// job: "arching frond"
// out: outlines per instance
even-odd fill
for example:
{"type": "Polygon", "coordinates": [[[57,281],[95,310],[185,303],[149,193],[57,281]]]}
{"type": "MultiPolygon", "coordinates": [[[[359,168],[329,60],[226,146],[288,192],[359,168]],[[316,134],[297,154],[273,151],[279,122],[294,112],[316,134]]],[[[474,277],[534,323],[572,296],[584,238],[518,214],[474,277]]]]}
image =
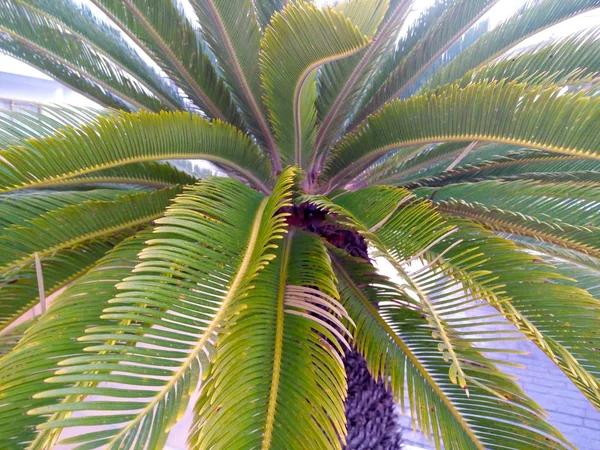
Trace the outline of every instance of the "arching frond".
{"type": "Polygon", "coordinates": [[[451,161],[462,153],[469,144],[465,142],[458,142],[435,145],[417,146],[407,149],[399,149],[396,153],[385,156],[375,163],[364,172],[358,175],[352,183],[361,182],[368,185],[373,184],[392,184],[407,183],[415,179],[419,179],[443,170],[448,167],[451,161]]]}
{"type": "MultiPolygon", "coordinates": [[[[0,278],[0,330],[4,329],[18,319],[31,308],[40,302],[39,293],[39,283],[38,276],[43,277],[44,293],[47,297],[62,288],[88,271],[106,252],[112,248],[112,242],[96,242],[86,245],[82,245],[77,248],[62,250],[41,260],[41,274],[36,271],[34,264],[30,264],[15,274],[6,275],[0,278]]],[[[119,240],[116,236],[111,240],[119,240]]]]}
{"type": "Polygon", "coordinates": [[[516,80],[526,82],[530,85],[542,84],[546,85],[577,86],[597,79],[600,75],[600,62],[596,56],[600,50],[599,28],[583,30],[567,38],[558,39],[550,43],[545,43],[526,51],[509,54],[480,68],[470,72],[463,80],[464,83],[470,76],[474,81],[488,79],[500,80],[504,79],[509,81],[516,80]]]}
{"type": "Polygon", "coordinates": [[[80,129],[66,129],[55,136],[37,140],[30,140],[20,146],[0,150],[0,169],[4,176],[0,184],[0,192],[33,187],[129,163],[170,159],[206,159],[227,165],[264,190],[271,176],[268,165],[261,150],[232,126],[219,122],[210,123],[199,116],[180,112],[153,114],[141,112],[99,119],[96,126],[82,125],[80,129]]]}
{"type": "Polygon", "coordinates": [[[30,414],[55,414],[40,428],[45,431],[37,439],[39,448],[50,448],[63,427],[89,426],[67,442],[106,448],[152,449],[162,447],[170,429],[186,406],[192,393],[197,389],[200,378],[207,376],[219,332],[243,306],[243,299],[252,288],[254,278],[273,257],[273,242],[285,232],[284,215],[277,211],[289,202],[294,170],[288,169],[281,175],[271,197],[267,198],[238,182],[228,179],[214,179],[187,189],[157,222],[155,233],[139,256],[142,262],[135,267],[133,275],[118,285],[121,291],[104,311],[102,318],[110,321],[90,329],[80,340],[92,344],[87,355],[60,362],[62,367],[48,383],[73,382],[73,388],[42,393],[44,397],[66,397],[65,401],[33,410],[30,414]],[[97,380],[115,384],[109,398],[97,380]],[[100,400],[77,401],[81,395],[99,396],[100,400]],[[89,411],[86,417],[72,416],[74,411],[89,411]],[[132,398],[132,386],[141,387],[132,398]],[[108,424],[116,425],[108,430],[101,427],[108,424]]]}
{"type": "Polygon", "coordinates": [[[130,38],[153,59],[199,108],[210,117],[228,121],[236,126],[240,125],[239,117],[231,100],[231,96],[218,76],[208,56],[203,50],[202,42],[198,39],[197,32],[183,15],[177,5],[170,0],[92,0],[90,1],[112,20],[130,38]]]}
{"type": "Polygon", "coordinates": [[[296,448],[300,449],[339,448],[345,432],[344,402],[347,388],[342,360],[348,332],[341,323],[348,316],[339,302],[334,277],[325,248],[317,236],[292,231],[284,240],[275,258],[253,281],[254,288],[241,302],[245,306],[225,327],[224,338],[217,343],[217,353],[205,391],[196,407],[196,416],[190,440],[192,449],[262,448],[267,449],[296,448]],[[222,429],[232,430],[224,439],[222,429]]]}
{"type": "Polygon", "coordinates": [[[82,175],[77,177],[69,178],[55,182],[51,182],[41,186],[46,187],[98,184],[128,184],[159,188],[175,186],[182,186],[195,183],[197,178],[167,163],[153,162],[139,162],[97,171],[82,175]]]}
{"type": "Polygon", "coordinates": [[[99,239],[144,225],[161,216],[171,199],[180,189],[171,188],[149,193],[143,192],[127,195],[112,201],[96,201],[66,206],[49,211],[23,224],[14,224],[3,230],[0,239],[0,273],[15,270],[33,262],[36,252],[41,259],[63,249],[71,248],[91,240],[99,239]]]}
{"type": "Polygon", "coordinates": [[[437,202],[437,206],[440,211],[460,217],[469,219],[483,225],[486,229],[507,233],[511,233],[534,238],[543,242],[547,242],[596,257],[600,257],[600,228],[596,226],[578,226],[565,223],[556,223],[551,220],[544,220],[492,206],[487,206],[476,203],[468,203],[464,201],[447,200],[437,202]]]}
{"type": "Polygon", "coordinates": [[[408,397],[414,423],[433,440],[437,448],[481,449],[486,448],[541,449],[551,445],[555,448],[571,448],[558,432],[541,421],[539,409],[526,398],[518,386],[511,381],[475,347],[463,341],[461,346],[474,364],[466,364],[465,371],[476,380],[480,380],[487,389],[474,385],[469,387],[469,396],[461,386],[452,383],[448,376],[451,363],[445,360],[438,347],[439,341],[433,336],[426,320],[417,312],[404,307],[393,306],[399,302],[405,302],[406,298],[395,286],[376,273],[371,266],[357,260],[344,260],[338,255],[332,255],[335,272],[339,280],[342,303],[356,324],[355,346],[364,355],[370,370],[377,377],[388,381],[398,401],[404,402],[404,397],[408,397]]]}
{"type": "Polygon", "coordinates": [[[551,26],[583,12],[600,7],[600,0],[574,0],[567,2],[559,0],[543,0],[532,5],[528,4],[520,11],[493,30],[487,33],[471,46],[459,55],[445,67],[441,69],[424,85],[424,89],[430,89],[460,79],[469,71],[497,57],[528,37],[551,26]]]}
{"type": "Polygon", "coordinates": [[[18,343],[22,338],[29,327],[31,327],[36,320],[36,318],[30,318],[16,325],[8,330],[4,331],[0,334],[0,358],[5,355],[11,352],[18,343]]]}
{"type": "MultiPolygon", "coordinates": [[[[68,127],[78,127],[83,124],[88,124],[97,123],[97,118],[104,115],[104,111],[94,108],[82,108],[70,106],[60,106],[46,105],[43,114],[31,111],[18,111],[0,110],[0,148],[5,148],[9,145],[16,145],[23,142],[25,139],[46,137],[50,136],[59,130],[68,127]]],[[[119,114],[115,111],[111,111],[112,114],[119,114]]]]}
{"type": "Polygon", "coordinates": [[[287,164],[306,165],[312,151],[316,128],[316,110],[315,106],[316,90],[315,76],[317,68],[326,63],[352,55],[364,47],[368,42],[358,29],[338,12],[330,8],[320,9],[308,3],[300,2],[286,7],[281,14],[276,14],[263,38],[261,57],[262,80],[265,93],[265,101],[270,113],[270,120],[273,127],[283,163],[287,164]],[[315,39],[319,44],[318,46],[311,45],[315,39]]]}
{"type": "Polygon", "coordinates": [[[598,159],[600,154],[600,137],[594,130],[594,118],[598,111],[599,99],[576,94],[559,95],[560,89],[528,89],[526,84],[494,83],[475,83],[461,89],[457,84],[438,95],[414,96],[404,101],[396,101],[389,104],[377,114],[372,116],[353,134],[345,138],[338,146],[329,161],[323,175],[322,183],[327,183],[326,190],[339,185],[350,176],[359,172],[371,163],[392,150],[404,146],[446,141],[466,141],[499,142],[514,145],[521,145],[569,155],[598,159]]]}
{"type": "Polygon", "coordinates": [[[520,250],[512,243],[485,230],[471,221],[446,216],[447,220],[457,226],[457,231],[431,250],[430,258],[439,258],[463,276],[473,278],[468,284],[469,289],[493,300],[492,305],[549,356],[596,407],[600,407],[600,383],[597,350],[600,338],[596,332],[600,318],[600,302],[584,290],[565,283],[564,277],[536,255],[520,250]],[[462,263],[451,262],[454,255],[475,249],[482,257],[477,265],[471,265],[469,260],[462,263]],[[478,279],[474,277],[482,273],[488,274],[478,279]],[[499,288],[497,294],[492,291],[499,288]]]}
{"type": "Polygon", "coordinates": [[[387,101],[401,97],[404,93],[427,69],[483,15],[499,1],[497,0],[459,0],[450,5],[435,24],[431,27],[425,35],[404,58],[398,61],[397,65],[385,81],[381,84],[369,103],[362,108],[356,120],[361,121],[369,115],[381,108],[387,101]]]}
{"type": "Polygon", "coordinates": [[[319,172],[322,167],[322,161],[328,152],[327,148],[321,148],[332,143],[325,140],[328,138],[333,138],[342,133],[342,127],[347,119],[347,115],[353,108],[359,99],[362,92],[367,88],[371,75],[376,69],[378,63],[388,50],[393,48],[397,40],[400,29],[410,11],[411,0],[391,0],[383,20],[369,47],[362,53],[349,74],[344,73],[345,80],[343,86],[335,95],[335,99],[328,108],[327,114],[323,119],[315,140],[311,164],[319,172]]]}
{"type": "MultiPolygon", "coordinates": [[[[45,15],[40,11],[16,0],[5,0],[0,8],[0,30],[34,51],[43,53],[69,70],[78,71],[95,84],[104,90],[110,92],[126,101],[133,109],[144,108],[154,111],[159,111],[162,105],[160,101],[143,88],[137,80],[127,74],[124,70],[107,60],[85,41],[70,33],[66,33],[52,16],[45,15]]],[[[35,59],[29,59],[30,64],[37,65],[35,59]]]]}
{"type": "MultiPolygon", "coordinates": [[[[350,98],[356,98],[360,91],[361,85],[356,86],[357,91],[347,98],[342,105],[335,105],[340,111],[328,117],[339,95],[366,51],[362,50],[358,53],[338,61],[326,64],[320,69],[317,78],[317,89],[318,95],[316,99],[317,113],[324,129],[319,131],[315,144],[314,154],[320,149],[326,148],[336,140],[354,105],[350,103],[350,98]]],[[[380,25],[389,6],[389,0],[348,0],[333,6],[338,10],[354,24],[359,28],[360,32],[369,39],[373,39],[380,25]]]]}
{"type": "Polygon", "coordinates": [[[288,0],[253,0],[254,7],[256,11],[256,15],[262,30],[264,31],[269,24],[271,19],[275,12],[280,12],[284,7],[287,3],[288,0]]]}
{"type": "Polygon", "coordinates": [[[231,93],[241,111],[250,132],[264,142],[274,158],[278,157],[274,141],[267,120],[267,115],[262,103],[263,92],[261,85],[258,56],[261,46],[261,33],[251,0],[191,0],[201,24],[201,32],[219,65],[220,72],[228,86],[231,93]]]}
{"type": "Polygon", "coordinates": [[[579,180],[583,186],[586,181],[586,172],[589,181],[593,181],[594,173],[600,172],[600,161],[593,159],[562,155],[550,152],[527,149],[510,150],[503,155],[495,151],[489,159],[486,154],[482,154],[475,163],[464,163],[453,170],[440,173],[431,177],[427,174],[414,182],[411,186],[444,186],[450,184],[498,179],[500,180],[527,179],[554,182],[572,182],[576,184],[579,180]]]}
{"type": "Polygon", "coordinates": [[[91,10],[87,4],[77,4],[69,0],[18,0],[26,3],[52,17],[60,23],[61,28],[83,40],[105,59],[110,61],[139,81],[143,87],[154,94],[162,103],[171,109],[176,109],[185,107],[176,89],[169,85],[159,72],[140,56],[134,47],[123,39],[119,31],[115,26],[100,19],[91,10]]]}
{"type": "Polygon", "coordinates": [[[578,226],[600,226],[600,212],[597,208],[600,204],[600,193],[595,186],[580,186],[570,183],[546,183],[542,184],[524,180],[517,180],[508,182],[498,181],[485,181],[477,183],[464,183],[445,186],[438,189],[426,188],[413,190],[417,195],[427,198],[433,198],[433,202],[450,201],[457,201],[502,209],[513,213],[525,215],[555,224],[559,227],[563,224],[568,224],[578,226]]]}

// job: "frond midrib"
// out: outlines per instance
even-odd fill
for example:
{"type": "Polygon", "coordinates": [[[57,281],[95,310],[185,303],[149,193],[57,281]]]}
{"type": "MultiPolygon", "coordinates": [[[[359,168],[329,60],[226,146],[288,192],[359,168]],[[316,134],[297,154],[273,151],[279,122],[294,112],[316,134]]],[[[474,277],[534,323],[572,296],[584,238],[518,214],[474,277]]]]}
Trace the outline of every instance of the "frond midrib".
{"type": "Polygon", "coordinates": [[[287,282],[288,264],[289,266],[293,235],[293,231],[290,231],[284,239],[281,260],[281,266],[277,298],[277,310],[276,321],[275,342],[272,377],[267,411],[265,425],[262,449],[267,450],[270,448],[275,419],[277,401],[281,371],[281,365],[283,352],[284,314],[285,289],[287,282]]]}

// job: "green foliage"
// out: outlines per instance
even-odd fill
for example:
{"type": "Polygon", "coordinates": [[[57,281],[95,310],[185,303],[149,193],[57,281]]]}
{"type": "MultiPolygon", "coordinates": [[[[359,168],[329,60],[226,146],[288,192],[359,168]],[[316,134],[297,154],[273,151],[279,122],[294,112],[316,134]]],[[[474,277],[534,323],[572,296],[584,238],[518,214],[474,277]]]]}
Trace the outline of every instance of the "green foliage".
{"type": "Polygon", "coordinates": [[[160,449],[184,413],[192,417],[187,443],[191,449],[342,449],[347,428],[344,407],[347,389],[343,357],[348,348],[361,352],[373,377],[383,381],[425,434],[438,449],[561,449],[574,447],[544,419],[544,411],[503,371],[513,341],[530,340],[600,409],[600,155],[597,29],[582,30],[529,47],[515,47],[531,35],[600,5],[598,0],[541,0],[528,3],[490,32],[480,19],[498,3],[493,0],[437,0],[412,23],[406,21],[417,0],[341,0],[323,8],[310,1],[251,0],[90,0],[6,0],[0,3],[0,50],[25,61],[109,109],[44,106],[41,112],[0,110],[0,446],[6,450],[68,448],[160,449]],[[46,313],[26,321],[23,315],[43,296],[46,313]],[[382,261],[390,267],[389,279],[377,268],[382,261]],[[208,160],[212,168],[188,160],[208,160]]]}

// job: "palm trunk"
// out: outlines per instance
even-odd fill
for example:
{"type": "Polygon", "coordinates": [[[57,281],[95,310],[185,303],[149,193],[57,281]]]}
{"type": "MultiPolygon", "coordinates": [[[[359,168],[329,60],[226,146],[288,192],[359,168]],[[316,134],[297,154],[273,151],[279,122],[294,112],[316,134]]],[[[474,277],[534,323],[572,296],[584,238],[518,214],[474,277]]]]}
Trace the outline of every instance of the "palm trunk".
{"type": "Polygon", "coordinates": [[[385,387],[382,381],[376,382],[368,371],[364,358],[357,352],[353,351],[347,353],[344,361],[348,380],[348,396],[345,409],[348,430],[346,450],[401,450],[401,433],[398,418],[398,412],[392,395],[385,387]]]}

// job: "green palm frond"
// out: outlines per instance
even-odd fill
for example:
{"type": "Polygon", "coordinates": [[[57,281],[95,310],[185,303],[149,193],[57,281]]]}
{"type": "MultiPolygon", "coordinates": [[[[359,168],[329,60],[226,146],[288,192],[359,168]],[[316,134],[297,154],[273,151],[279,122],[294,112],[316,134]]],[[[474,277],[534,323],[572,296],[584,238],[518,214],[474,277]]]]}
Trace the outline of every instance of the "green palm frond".
{"type": "Polygon", "coordinates": [[[487,159],[484,147],[479,155],[472,155],[478,158],[472,163],[464,163],[453,170],[435,173],[432,177],[427,174],[414,181],[413,186],[444,186],[450,184],[498,179],[500,180],[527,179],[551,182],[560,182],[585,183],[586,177],[593,181],[595,175],[600,169],[600,164],[598,160],[579,157],[561,155],[550,152],[527,149],[516,149],[512,148],[507,152],[501,152],[495,148],[489,149],[493,152],[491,158],[487,159]]]}
{"type": "Polygon", "coordinates": [[[574,0],[567,2],[559,0],[544,0],[536,3],[528,3],[512,17],[482,37],[470,47],[459,55],[445,67],[437,71],[425,85],[423,89],[428,89],[461,79],[466,73],[496,58],[514,46],[540,31],[576,15],[600,7],[600,0],[574,0]]]}
{"type": "Polygon", "coordinates": [[[275,12],[280,12],[287,4],[287,0],[254,0],[253,3],[256,10],[256,15],[262,30],[265,30],[269,24],[271,19],[275,12]]]}
{"type": "Polygon", "coordinates": [[[42,187],[49,187],[79,185],[102,184],[127,184],[158,188],[177,186],[182,186],[194,183],[197,179],[193,176],[167,163],[151,162],[143,162],[139,163],[134,163],[93,172],[77,177],[70,178],[52,183],[51,181],[42,187]]]}
{"type": "Polygon", "coordinates": [[[36,318],[31,318],[19,324],[0,334],[0,359],[5,355],[11,352],[18,343],[22,338],[29,327],[31,327],[36,320],[36,318]]]}
{"type": "Polygon", "coordinates": [[[291,4],[283,10],[281,15],[275,15],[263,38],[261,56],[262,81],[265,93],[265,102],[270,112],[270,119],[284,164],[295,164],[299,166],[306,166],[312,152],[316,129],[316,109],[315,105],[316,91],[316,69],[323,64],[352,55],[364,47],[368,42],[357,27],[353,25],[338,12],[332,9],[320,9],[308,3],[301,2],[297,4],[291,4]],[[320,42],[319,46],[306,46],[313,38],[320,42]]]}
{"type": "Polygon", "coordinates": [[[34,395],[51,387],[68,389],[71,383],[46,385],[42,382],[57,370],[57,362],[65,358],[85,354],[84,349],[89,344],[76,340],[83,334],[86,328],[99,323],[102,311],[117,292],[115,285],[128,275],[137,263],[137,255],[151,236],[150,232],[143,232],[120,243],[87,272],[62,292],[50,306],[47,313],[39,318],[16,347],[14,351],[0,359],[0,423],[5,424],[13,423],[14,415],[19,416],[19,427],[0,426],[0,439],[7,450],[21,449],[29,442],[34,440],[37,432],[35,427],[46,420],[42,416],[25,415],[30,409],[54,403],[54,399],[49,397],[34,397],[34,395]]]}
{"type": "Polygon", "coordinates": [[[169,188],[149,193],[143,192],[129,194],[113,201],[100,200],[64,206],[47,212],[22,224],[14,224],[3,230],[0,239],[0,273],[17,269],[32,262],[36,253],[43,258],[63,249],[70,248],[94,239],[99,239],[144,225],[161,216],[172,197],[176,195],[180,188],[169,188]]]}
{"type": "MultiPolygon", "coordinates": [[[[355,108],[358,112],[372,99],[375,93],[381,86],[398,65],[399,61],[403,60],[415,47],[416,45],[421,43],[424,37],[438,21],[452,3],[453,0],[436,0],[433,4],[420,14],[410,25],[406,33],[400,35],[397,45],[384,55],[374,71],[371,79],[363,95],[360,100],[360,104],[355,108]]],[[[358,121],[353,116],[354,121],[358,121]]]]}
{"type": "Polygon", "coordinates": [[[576,86],[595,81],[600,75],[600,65],[596,57],[600,49],[600,42],[598,38],[598,27],[581,31],[574,35],[537,46],[521,53],[511,53],[470,73],[473,80],[493,79],[497,80],[504,79],[509,81],[516,80],[527,82],[530,86],[540,84],[549,85],[576,86]]]}
{"type": "MultiPolygon", "coordinates": [[[[59,130],[69,126],[74,127],[78,127],[84,124],[88,124],[97,123],[98,117],[104,115],[102,110],[94,108],[81,108],[70,106],[56,106],[48,105],[44,107],[44,114],[30,111],[18,111],[0,110],[0,148],[5,148],[9,145],[16,145],[29,138],[36,138],[47,137],[59,130]]],[[[114,114],[118,114],[118,111],[110,111],[114,114]]]]}
{"type": "Polygon", "coordinates": [[[253,281],[254,289],[242,300],[245,307],[225,328],[224,338],[217,343],[217,353],[210,378],[206,384],[207,394],[196,406],[197,422],[192,426],[191,449],[261,448],[265,449],[296,448],[303,449],[326,448],[341,448],[340,440],[345,434],[344,402],[347,387],[342,359],[348,333],[340,321],[348,316],[339,302],[335,280],[325,248],[318,238],[301,232],[291,232],[284,239],[275,259],[253,281]],[[222,435],[223,428],[232,430],[224,440],[222,435]],[[303,416],[307,422],[301,426],[296,420],[303,416]],[[248,389],[248,383],[257,384],[255,389],[248,389]],[[247,329],[252,329],[252,335],[248,336],[247,329]]]}
{"type": "Polygon", "coordinates": [[[344,260],[338,255],[332,255],[335,272],[339,279],[342,303],[356,324],[355,345],[364,356],[373,375],[388,381],[398,401],[404,402],[405,395],[409,399],[414,423],[430,437],[439,449],[442,444],[447,448],[475,449],[492,448],[512,448],[519,449],[546,448],[551,445],[555,448],[570,448],[560,433],[546,425],[541,425],[539,408],[532,404],[514,382],[510,381],[497,367],[467,342],[462,343],[463,349],[474,363],[467,365],[466,372],[487,387],[469,386],[469,395],[459,386],[451,382],[448,375],[450,365],[439,350],[439,341],[433,337],[427,323],[418,312],[393,306],[406,301],[405,296],[361,260],[344,260]],[[502,431],[498,435],[495,427],[500,427],[502,431]],[[546,440],[552,435],[551,444],[546,440]]]}
{"type": "Polygon", "coordinates": [[[171,0],[90,0],[97,7],[122,29],[125,34],[142,49],[171,77],[190,99],[208,115],[221,120],[226,120],[235,125],[239,125],[239,118],[229,92],[219,78],[207,55],[204,51],[196,31],[171,0]]]}
{"type": "Polygon", "coordinates": [[[122,38],[118,30],[96,17],[93,11],[85,4],[77,4],[70,0],[19,0],[28,4],[42,12],[60,22],[62,28],[86,43],[105,59],[110,61],[132,77],[136,77],[146,90],[151,92],[165,105],[172,109],[179,109],[183,107],[182,99],[175,89],[167,84],[158,71],[142,58],[136,50],[122,38]]]}
{"type": "MultiPolygon", "coordinates": [[[[362,50],[358,53],[338,61],[326,64],[321,68],[317,76],[317,90],[319,94],[316,100],[318,116],[325,129],[319,131],[316,139],[314,153],[322,148],[326,148],[336,140],[343,127],[343,123],[347,118],[352,100],[360,93],[361,83],[354,87],[357,91],[344,100],[344,105],[338,105],[334,107],[340,110],[337,114],[333,114],[324,122],[332,110],[337,99],[358,64],[366,51],[362,50]]],[[[354,24],[359,28],[360,32],[369,39],[373,39],[389,7],[389,0],[349,0],[333,6],[338,10],[354,24]]]]}
{"type": "Polygon", "coordinates": [[[431,67],[435,61],[477,21],[492,7],[496,4],[499,0],[460,0],[450,4],[439,19],[427,32],[423,37],[405,57],[398,61],[396,67],[380,85],[378,91],[374,93],[370,102],[364,106],[355,121],[360,122],[370,114],[378,110],[389,100],[402,97],[403,93],[431,67]]]}
{"type": "Polygon", "coordinates": [[[418,179],[442,172],[447,168],[452,160],[460,155],[469,145],[465,142],[458,142],[435,145],[421,145],[406,149],[404,148],[384,157],[377,161],[354,179],[350,184],[379,184],[408,183],[414,179],[418,179]]]}
{"type": "Polygon", "coordinates": [[[61,428],[113,424],[118,427],[84,433],[67,441],[73,443],[92,443],[109,448],[161,448],[181,409],[185,408],[201,377],[206,375],[216,347],[216,332],[226,325],[244,305],[243,300],[252,286],[251,281],[275,255],[271,251],[274,241],[285,232],[285,216],[276,212],[289,201],[294,172],[287,169],[280,177],[272,195],[267,198],[235,181],[224,179],[202,182],[184,192],[157,222],[153,238],[139,256],[143,262],[137,265],[133,275],[119,284],[120,292],[101,316],[111,321],[89,329],[81,340],[93,345],[87,351],[99,351],[61,362],[61,368],[48,383],[74,382],[73,389],[47,392],[42,395],[59,397],[68,392],[65,401],[33,410],[31,414],[54,414],[53,418],[40,427],[47,431],[38,437],[39,445],[49,445],[57,439],[61,428]],[[103,395],[103,387],[96,384],[101,379],[118,384],[111,396],[119,399],[77,402],[79,395],[103,395]],[[151,389],[139,391],[132,402],[131,385],[151,389]],[[87,417],[71,416],[72,411],[90,411],[87,417]],[[147,345],[152,347],[153,356],[147,354],[147,345]],[[97,416],[97,411],[110,413],[97,416]],[[145,367],[137,366],[143,360],[145,367]]]}
{"type": "MultiPolygon", "coordinates": [[[[402,25],[410,12],[411,0],[390,0],[386,13],[382,22],[368,47],[354,64],[348,61],[348,66],[353,65],[351,72],[344,72],[341,78],[346,78],[339,92],[335,92],[335,98],[329,107],[326,115],[323,119],[316,136],[310,164],[314,167],[314,171],[320,171],[322,167],[322,161],[329,151],[325,146],[332,143],[325,140],[338,135],[342,133],[342,127],[358,101],[362,93],[368,86],[371,75],[376,69],[379,62],[395,45],[402,25]]],[[[314,175],[310,175],[309,183],[313,182],[314,175]]]]}
{"type": "MultiPolygon", "coordinates": [[[[162,105],[157,98],[147,93],[135,78],[128,76],[123,70],[102,57],[85,41],[78,39],[75,35],[64,32],[61,27],[52,17],[44,14],[40,11],[16,0],[6,0],[0,10],[1,30],[12,38],[38,52],[43,52],[69,70],[79,71],[91,81],[106,91],[110,92],[132,105],[133,109],[144,108],[155,111],[159,111],[162,105]]],[[[35,65],[35,59],[27,61],[35,65]]]]}
{"type": "Polygon", "coordinates": [[[467,284],[470,290],[490,299],[499,299],[491,304],[498,310],[552,359],[593,404],[600,407],[600,383],[597,353],[598,341],[597,324],[600,320],[600,302],[584,290],[564,283],[565,278],[537,256],[520,250],[512,243],[486,231],[472,221],[446,216],[447,220],[457,226],[457,231],[448,237],[445,242],[432,249],[431,258],[439,258],[463,276],[470,276],[474,279],[467,284]],[[452,257],[466,251],[474,251],[482,256],[476,266],[466,259],[464,263],[452,263],[452,257]],[[476,281],[474,276],[483,272],[488,274],[476,281]],[[494,294],[493,289],[500,289],[494,294]]]}
{"type": "Polygon", "coordinates": [[[391,102],[377,114],[372,116],[353,134],[348,136],[339,144],[328,162],[322,181],[326,191],[341,184],[351,176],[390,151],[403,146],[446,141],[470,141],[498,142],[516,145],[526,145],[531,147],[564,154],[598,159],[600,141],[595,129],[593,117],[597,114],[599,99],[576,94],[559,95],[560,88],[528,88],[526,84],[494,82],[490,83],[475,83],[462,88],[457,85],[450,87],[439,95],[414,96],[406,100],[391,102]],[[564,122],[577,124],[565,130],[564,122]],[[460,111],[460,115],[453,112],[460,111]]]}
{"type": "Polygon", "coordinates": [[[0,183],[0,192],[33,187],[129,163],[157,160],[190,158],[195,159],[205,159],[223,164],[240,173],[263,190],[268,190],[266,185],[271,176],[262,151],[232,126],[221,122],[208,122],[199,116],[180,112],[155,114],[140,112],[98,119],[97,126],[82,125],[80,130],[68,128],[54,136],[38,140],[30,140],[20,146],[0,150],[3,179],[0,183]],[[75,153],[80,157],[76,160],[69,156],[75,153]],[[27,166],[27,172],[22,171],[27,166]]]}
{"type": "Polygon", "coordinates": [[[437,202],[437,207],[440,211],[460,217],[467,218],[476,222],[491,230],[507,233],[511,233],[534,238],[543,242],[547,242],[596,257],[600,257],[600,228],[596,226],[579,226],[566,223],[557,223],[550,220],[543,220],[520,213],[502,209],[494,206],[488,206],[476,203],[469,203],[462,200],[442,200],[437,202]]]}
{"type": "Polygon", "coordinates": [[[262,103],[263,92],[261,85],[259,62],[257,58],[261,47],[261,40],[262,36],[252,4],[252,0],[191,0],[202,24],[201,32],[206,42],[217,60],[220,71],[242,113],[250,132],[262,140],[275,158],[277,155],[272,133],[267,122],[267,115],[262,103]]]}
{"type": "Polygon", "coordinates": [[[90,192],[71,192],[67,191],[59,192],[37,191],[18,191],[6,195],[0,196],[0,228],[7,228],[12,225],[25,226],[32,219],[37,218],[43,214],[71,205],[80,205],[87,202],[100,201],[113,201],[128,193],[118,190],[98,189],[90,192]]]}
{"type": "Polygon", "coordinates": [[[540,183],[522,180],[508,182],[500,181],[485,181],[477,183],[470,183],[454,184],[437,189],[427,188],[413,190],[417,195],[427,198],[433,197],[433,202],[450,201],[458,201],[503,209],[514,213],[526,215],[550,222],[557,225],[568,224],[579,226],[600,226],[600,212],[595,207],[600,201],[600,194],[594,186],[580,186],[570,183],[540,183]]]}
{"type": "Polygon", "coordinates": [[[531,340],[600,411],[600,153],[600,51],[597,27],[579,31],[563,25],[560,38],[538,33],[600,6],[600,0],[528,0],[498,26],[491,7],[503,8],[497,0],[414,0],[334,0],[330,2],[265,0],[0,0],[0,51],[31,65],[97,103],[99,109],[41,105],[33,112],[16,103],[0,113],[0,448],[9,450],[90,449],[157,450],[166,446],[185,415],[189,423],[188,446],[193,449],[343,449],[372,433],[370,415],[363,430],[353,419],[355,364],[363,357],[372,376],[386,387],[437,449],[575,449],[509,375],[516,341],[531,340]],[[42,314],[28,321],[40,302],[42,314]]]}

